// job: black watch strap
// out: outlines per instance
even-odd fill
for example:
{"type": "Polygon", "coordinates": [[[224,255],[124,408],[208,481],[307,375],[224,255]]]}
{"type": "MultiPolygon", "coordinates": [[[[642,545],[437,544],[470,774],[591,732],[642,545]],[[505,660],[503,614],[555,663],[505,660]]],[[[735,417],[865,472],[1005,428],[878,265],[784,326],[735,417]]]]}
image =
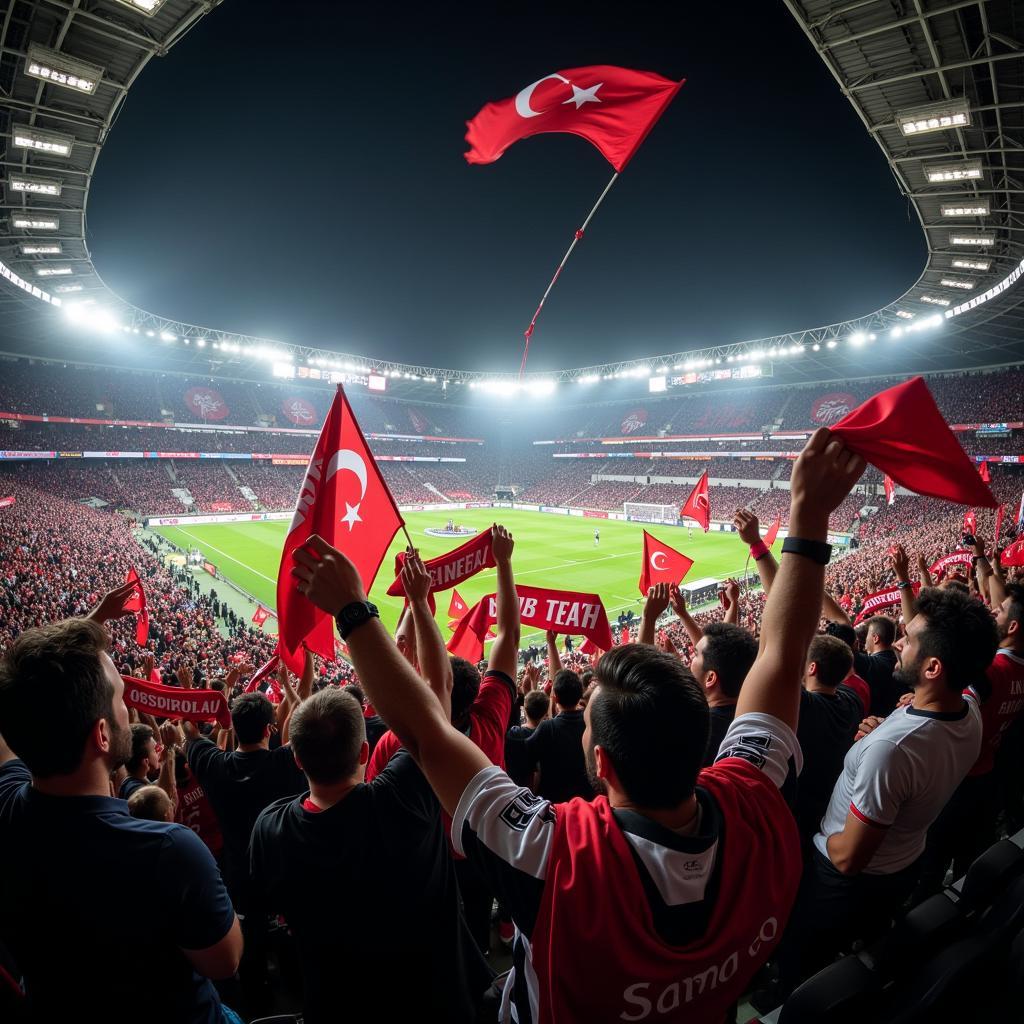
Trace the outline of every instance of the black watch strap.
{"type": "Polygon", "coordinates": [[[352,631],[372,618],[380,616],[376,606],[368,602],[353,602],[344,606],[335,617],[342,640],[346,640],[352,631]]]}
{"type": "Polygon", "coordinates": [[[828,565],[831,557],[832,547],[828,543],[789,536],[783,541],[782,554],[796,554],[806,557],[823,566],[828,565]]]}

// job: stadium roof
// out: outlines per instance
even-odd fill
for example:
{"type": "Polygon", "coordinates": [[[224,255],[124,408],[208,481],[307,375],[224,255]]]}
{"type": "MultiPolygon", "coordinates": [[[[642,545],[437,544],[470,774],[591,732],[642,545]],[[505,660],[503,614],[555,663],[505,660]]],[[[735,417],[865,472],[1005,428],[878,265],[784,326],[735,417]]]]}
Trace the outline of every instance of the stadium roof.
{"type": "MultiPolygon", "coordinates": [[[[771,364],[776,380],[808,380],[860,375],[871,362],[893,373],[990,365],[1024,359],[1024,287],[1016,283],[1024,267],[1024,22],[1015,0],[850,0],[782,0],[887,158],[898,186],[922,226],[929,256],[917,284],[885,307],[850,321],[698,351],[677,352],[534,376],[546,380],[643,376],[726,364],[771,364]]],[[[174,353],[177,363],[207,370],[258,361],[305,364],[412,379],[479,381],[503,376],[408,364],[268,341],[169,319],[132,307],[106,288],[89,255],[86,216],[89,188],[100,151],[130,87],[153,56],[164,56],[219,0],[10,0],[0,27],[0,132],[4,186],[0,244],[0,329],[31,339],[34,350],[55,356],[67,334],[64,312],[90,332],[126,332],[174,353]]]]}

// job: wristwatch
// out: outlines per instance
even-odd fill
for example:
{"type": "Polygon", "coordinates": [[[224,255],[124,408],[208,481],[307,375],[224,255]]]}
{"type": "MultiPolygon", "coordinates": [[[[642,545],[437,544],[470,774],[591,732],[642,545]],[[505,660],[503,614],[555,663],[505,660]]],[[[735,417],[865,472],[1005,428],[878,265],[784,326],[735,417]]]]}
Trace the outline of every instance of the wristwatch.
{"type": "Polygon", "coordinates": [[[345,605],[335,617],[342,640],[346,640],[352,631],[366,622],[371,618],[379,618],[379,612],[377,607],[368,601],[362,602],[357,601],[345,605]]]}
{"type": "Polygon", "coordinates": [[[831,555],[831,545],[824,542],[788,536],[784,541],[782,548],[782,553],[796,554],[806,557],[819,564],[824,566],[828,565],[831,555]]]}

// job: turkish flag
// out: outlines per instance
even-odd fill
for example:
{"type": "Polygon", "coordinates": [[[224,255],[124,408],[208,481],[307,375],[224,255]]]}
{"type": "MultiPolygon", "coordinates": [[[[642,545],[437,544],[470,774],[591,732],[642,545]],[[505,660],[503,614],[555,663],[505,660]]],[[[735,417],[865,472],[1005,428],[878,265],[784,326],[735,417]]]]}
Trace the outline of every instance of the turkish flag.
{"type": "Polygon", "coordinates": [[[487,164],[496,161],[511,144],[539,133],[560,132],[578,135],[594,145],[618,172],[622,171],[683,84],[652,73],[605,65],[596,65],[553,72],[528,85],[512,97],[486,104],[467,125],[466,140],[470,148],[464,155],[469,164],[487,164]]]}
{"type": "Polygon", "coordinates": [[[998,504],[943,418],[922,378],[917,377],[879,393],[851,412],[832,427],[832,431],[847,447],[890,476],[897,483],[917,493],[966,505],[995,508],[998,504]]]}
{"type": "Polygon", "coordinates": [[[650,587],[658,583],[677,584],[683,580],[694,563],[693,560],[658,540],[644,530],[643,535],[643,559],[640,579],[638,585],[642,595],[646,595],[650,587]]]}
{"type": "Polygon", "coordinates": [[[889,506],[893,505],[896,497],[896,484],[890,476],[884,474],[884,489],[886,504],[889,506]]]}
{"type": "Polygon", "coordinates": [[[450,619],[457,621],[461,620],[468,610],[468,607],[455,588],[453,591],[448,611],[448,615],[450,619]]]}
{"type": "Polygon", "coordinates": [[[991,476],[987,460],[981,462],[978,468],[980,479],[986,483],[991,483],[991,476]]]}
{"type": "Polygon", "coordinates": [[[777,514],[775,519],[769,528],[763,540],[766,547],[770,549],[776,541],[781,525],[781,514],[777,514]]]}
{"type": "Polygon", "coordinates": [[[251,621],[257,625],[262,626],[270,616],[270,611],[262,606],[259,606],[253,616],[251,621]]]}
{"type": "Polygon", "coordinates": [[[300,676],[304,665],[303,645],[329,662],[335,660],[333,620],[298,591],[291,573],[293,553],[315,533],[345,554],[354,564],[368,593],[385,554],[403,520],[371,454],[340,384],[308,465],[282,555],[277,584],[277,609],[279,620],[279,655],[291,671],[300,676]]]}
{"type": "Polygon", "coordinates": [[[701,525],[705,533],[708,532],[711,514],[708,487],[708,472],[706,469],[697,482],[688,498],[680,511],[680,518],[690,517],[701,525]]]}
{"type": "Polygon", "coordinates": [[[1022,534],[1001,553],[1000,561],[1003,566],[1020,566],[1024,565],[1024,534],[1022,534]]]}
{"type": "Polygon", "coordinates": [[[963,525],[963,533],[968,534],[975,535],[977,531],[977,518],[974,510],[970,510],[965,513],[963,525]]]}
{"type": "Polygon", "coordinates": [[[139,577],[135,568],[131,566],[126,579],[126,583],[136,583],[137,585],[134,595],[123,604],[123,610],[137,612],[136,641],[139,646],[143,646],[148,642],[149,620],[146,596],[139,577]]]}

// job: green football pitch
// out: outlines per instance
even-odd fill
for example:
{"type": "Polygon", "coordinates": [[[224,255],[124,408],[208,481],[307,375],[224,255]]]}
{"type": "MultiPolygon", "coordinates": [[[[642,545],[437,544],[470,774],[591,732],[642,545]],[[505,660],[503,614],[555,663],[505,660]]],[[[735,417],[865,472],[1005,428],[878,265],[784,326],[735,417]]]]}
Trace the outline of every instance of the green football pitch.
{"type": "MultiPolygon", "coordinates": [[[[483,530],[496,519],[511,531],[515,540],[513,564],[516,579],[527,585],[599,593],[611,621],[627,607],[640,614],[639,581],[643,541],[641,524],[504,509],[481,509],[455,513],[441,512],[406,513],[407,527],[425,560],[464,543],[458,538],[430,536],[424,530],[443,528],[452,515],[458,524],[483,530]],[[600,542],[595,546],[594,529],[600,529],[600,542]]],[[[199,549],[222,575],[272,609],[276,607],[276,581],[287,525],[286,521],[156,528],[157,532],[181,549],[199,549]]],[[[651,534],[695,560],[687,580],[741,574],[746,558],[746,548],[735,534],[694,531],[690,539],[685,528],[650,525],[651,534]]],[[[383,622],[393,630],[403,601],[384,595],[393,577],[394,555],[404,548],[404,536],[398,533],[369,596],[379,607],[383,622]]],[[[495,589],[495,570],[486,570],[457,587],[469,606],[495,589]]],[[[447,638],[449,592],[437,595],[437,617],[447,638]]],[[[270,619],[265,628],[273,632],[276,620],[270,619]]]]}

